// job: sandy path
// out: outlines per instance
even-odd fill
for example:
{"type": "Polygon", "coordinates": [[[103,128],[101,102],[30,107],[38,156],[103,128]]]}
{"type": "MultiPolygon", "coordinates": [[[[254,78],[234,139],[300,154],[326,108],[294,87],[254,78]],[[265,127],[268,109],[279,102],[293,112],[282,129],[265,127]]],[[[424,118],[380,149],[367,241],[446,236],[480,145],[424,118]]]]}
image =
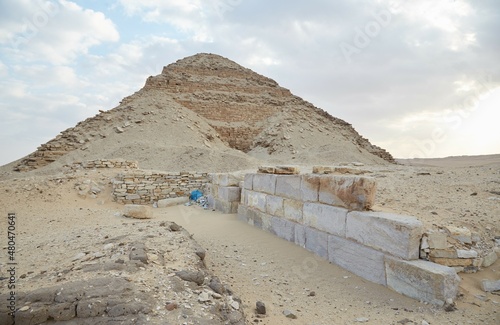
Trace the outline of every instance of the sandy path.
{"type": "Polygon", "coordinates": [[[497,311],[500,298],[485,302],[479,301],[458,301],[458,311],[448,313],[430,306],[402,296],[384,287],[371,283],[321,259],[302,248],[237,220],[236,215],[224,215],[216,212],[204,211],[197,207],[178,207],[156,211],[156,218],[172,220],[185,227],[201,245],[208,250],[207,265],[237,292],[241,297],[248,320],[257,323],[254,310],[256,300],[264,301],[268,310],[268,318],[258,320],[262,324],[357,324],[368,319],[367,324],[420,324],[425,321],[431,324],[499,324],[500,319],[497,311]],[[287,309],[292,311],[298,316],[297,320],[287,319],[282,312],[287,309]],[[311,291],[315,291],[315,296],[308,296],[311,291]]]}

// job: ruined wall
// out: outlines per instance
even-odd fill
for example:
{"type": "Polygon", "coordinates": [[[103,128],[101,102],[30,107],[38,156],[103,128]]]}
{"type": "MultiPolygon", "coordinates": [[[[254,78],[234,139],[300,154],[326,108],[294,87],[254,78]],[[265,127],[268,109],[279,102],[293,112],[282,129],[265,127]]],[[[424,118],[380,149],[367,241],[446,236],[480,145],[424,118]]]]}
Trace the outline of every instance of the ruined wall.
{"type": "Polygon", "coordinates": [[[388,287],[404,295],[434,304],[443,305],[448,298],[454,299],[458,292],[459,278],[454,269],[419,259],[420,244],[424,231],[422,223],[414,217],[378,212],[367,211],[374,203],[376,186],[375,179],[360,176],[307,174],[303,175],[279,175],[258,173],[246,175],[242,187],[241,200],[238,209],[239,219],[294,243],[368,280],[388,287]]]}
{"type": "Polygon", "coordinates": [[[173,173],[154,171],[136,170],[118,174],[112,182],[113,188],[113,197],[115,201],[125,204],[151,204],[159,200],[184,196],[188,196],[194,190],[198,189],[202,190],[204,186],[210,182],[208,173],[188,172],[179,172],[173,173]]]}
{"type": "Polygon", "coordinates": [[[91,160],[83,162],[74,162],[71,168],[74,169],[83,168],[83,169],[106,168],[121,168],[138,169],[138,161],[133,161],[121,159],[97,159],[95,160],[91,160]]]}

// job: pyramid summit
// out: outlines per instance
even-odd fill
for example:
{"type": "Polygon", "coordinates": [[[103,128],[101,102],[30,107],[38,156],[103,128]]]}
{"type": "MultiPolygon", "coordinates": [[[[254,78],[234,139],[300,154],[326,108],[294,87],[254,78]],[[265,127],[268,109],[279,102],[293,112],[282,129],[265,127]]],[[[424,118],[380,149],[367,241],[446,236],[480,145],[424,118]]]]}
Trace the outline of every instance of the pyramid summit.
{"type": "Polygon", "coordinates": [[[141,90],[123,99],[118,106],[79,123],[75,127],[67,129],[16,164],[14,168],[18,171],[27,171],[50,165],[56,166],[73,160],[111,158],[119,157],[138,160],[141,167],[172,170],[205,168],[215,171],[226,171],[253,167],[263,162],[292,162],[296,164],[327,163],[350,161],[380,164],[395,161],[387,151],[372,144],[364,138],[348,123],[331,115],[298,97],[272,80],[219,55],[202,53],[187,57],[165,67],[159,75],[149,77],[141,90]]]}

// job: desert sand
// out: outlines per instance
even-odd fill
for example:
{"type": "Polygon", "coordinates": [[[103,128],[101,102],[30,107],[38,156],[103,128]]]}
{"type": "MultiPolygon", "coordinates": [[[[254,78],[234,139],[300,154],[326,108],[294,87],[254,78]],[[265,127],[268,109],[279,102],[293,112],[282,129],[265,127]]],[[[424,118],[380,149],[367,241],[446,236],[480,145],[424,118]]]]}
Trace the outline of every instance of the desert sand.
{"type": "MultiPolygon", "coordinates": [[[[112,201],[111,181],[121,169],[70,169],[73,163],[94,159],[119,158],[138,161],[140,168],[174,172],[184,171],[215,172],[255,171],[259,165],[285,164],[299,167],[302,173],[311,172],[313,165],[335,166],[347,165],[363,175],[375,178],[378,185],[374,210],[414,216],[421,220],[427,230],[435,230],[451,225],[468,227],[480,239],[473,248],[482,254],[494,251],[500,237],[500,155],[395,161],[387,151],[374,145],[357,133],[351,125],[327,114],[268,79],[219,56],[201,54],[181,60],[164,68],[162,74],[148,79],[144,88],[123,100],[116,108],[102,112],[65,131],[30,155],[0,168],[0,233],[2,252],[0,263],[0,284],[2,299],[9,297],[8,232],[7,213],[16,212],[16,288],[18,299],[16,307],[23,316],[16,324],[36,323],[35,306],[46,298],[67,301],[68,307],[51,314],[82,317],[59,324],[357,324],[500,324],[500,298],[497,293],[482,291],[481,280],[500,280],[500,261],[475,273],[459,273],[461,283],[455,311],[449,311],[402,296],[384,287],[371,283],[321,259],[306,250],[237,220],[236,215],[226,215],[194,205],[151,209],[154,218],[142,220],[123,217],[123,205],[112,201]],[[181,280],[178,271],[201,272],[201,279],[181,280]],[[257,300],[265,303],[268,315],[259,318],[254,310],[257,300]],[[112,320],[99,317],[107,307],[114,315],[112,320]],[[129,258],[147,251],[146,260],[129,258]],[[285,310],[295,315],[296,319],[286,318],[285,310]],[[109,301],[103,298],[108,292],[113,297],[109,301]]],[[[0,321],[6,322],[7,304],[0,306],[0,321]]]]}
{"type": "MultiPolygon", "coordinates": [[[[104,240],[124,235],[124,225],[128,242],[149,228],[161,232],[160,223],[173,221],[185,228],[206,251],[206,266],[242,300],[241,307],[249,324],[256,319],[263,324],[355,324],[361,321],[374,324],[422,324],[423,320],[431,324],[498,324],[500,298],[494,294],[482,292],[480,284],[481,279],[500,279],[500,262],[475,274],[460,274],[462,281],[456,311],[451,312],[404,297],[388,289],[366,281],[292,244],[237,220],[236,215],[225,215],[196,206],[181,206],[163,209],[154,209],[154,218],[150,220],[138,220],[126,218],[121,215],[124,206],[111,202],[109,179],[115,172],[111,170],[78,172],[65,178],[42,176],[31,178],[2,181],[1,212],[5,217],[10,210],[16,212],[17,216],[19,275],[24,274],[24,278],[18,280],[18,286],[24,290],[53,285],[61,282],[107,274],[111,271],[100,270],[95,273],[73,274],[78,265],[95,262],[72,260],[78,253],[102,251],[104,240]],[[104,190],[94,198],[78,196],[77,184],[81,184],[91,179],[104,190]],[[267,309],[267,318],[255,318],[255,301],[265,302],[267,309]],[[298,320],[291,320],[282,315],[285,310],[293,311],[298,320]]],[[[498,234],[498,195],[488,193],[495,188],[500,162],[492,164],[490,160],[485,166],[459,167],[363,166],[378,180],[380,190],[375,210],[393,211],[417,216],[428,227],[453,223],[465,225],[479,232],[485,241],[482,245],[491,246],[488,240],[498,234]],[[443,194],[444,190],[456,192],[456,188],[464,189],[453,196],[443,194]],[[471,192],[478,192],[477,196],[470,197],[471,192]],[[432,175],[416,176],[425,172],[432,175]]],[[[161,276],[165,276],[180,269],[182,264],[172,263],[161,276]]],[[[154,288],[158,279],[145,277],[143,285],[154,288]]],[[[167,295],[157,302],[164,305],[177,297],[167,295]]],[[[172,243],[158,239],[155,245],[166,247],[172,243]]],[[[1,218],[0,229],[6,230],[6,218],[1,218]]],[[[7,276],[4,258],[0,276],[7,276]]],[[[200,305],[194,292],[193,305],[200,305]]],[[[175,324],[171,314],[165,317],[175,324]]],[[[179,260],[185,255],[179,251],[179,260]]]]}

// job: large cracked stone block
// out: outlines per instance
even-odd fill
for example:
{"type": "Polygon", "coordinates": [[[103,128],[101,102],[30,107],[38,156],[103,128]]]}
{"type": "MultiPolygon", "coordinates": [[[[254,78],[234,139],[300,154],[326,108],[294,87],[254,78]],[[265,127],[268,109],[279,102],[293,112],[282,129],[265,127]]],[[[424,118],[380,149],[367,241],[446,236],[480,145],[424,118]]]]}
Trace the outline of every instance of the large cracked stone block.
{"type": "Polygon", "coordinates": [[[420,241],[424,231],[422,223],[414,217],[378,212],[348,212],[346,226],[346,237],[354,240],[362,244],[373,248],[407,260],[419,259],[419,251],[420,241]]]}
{"type": "Polygon", "coordinates": [[[305,248],[310,251],[323,258],[328,259],[328,234],[324,232],[311,228],[305,226],[305,248]]]}
{"type": "Polygon", "coordinates": [[[373,205],[375,201],[376,186],[376,182],[374,178],[357,176],[325,175],[320,177],[319,202],[340,207],[347,208],[351,210],[357,210],[361,211],[370,209],[373,205]]]}
{"type": "Polygon", "coordinates": [[[359,276],[377,284],[386,285],[385,265],[384,254],[378,251],[357,243],[353,241],[335,236],[328,236],[328,256],[329,261],[359,276]]]}
{"type": "Polygon", "coordinates": [[[307,174],[301,176],[302,178],[300,192],[301,190],[301,199],[306,202],[317,202],[319,197],[320,180],[320,176],[307,174]]]}
{"type": "Polygon", "coordinates": [[[299,223],[303,223],[303,202],[301,201],[284,199],[284,217],[285,219],[299,223]]]}
{"type": "Polygon", "coordinates": [[[296,200],[301,200],[301,177],[298,175],[288,175],[284,176],[277,176],[276,180],[276,184],[275,195],[296,200]]]}
{"type": "Polygon", "coordinates": [[[273,195],[275,194],[276,186],[276,182],[277,176],[272,174],[254,174],[253,177],[253,191],[260,192],[273,195]]]}
{"type": "Polygon", "coordinates": [[[271,220],[271,232],[281,238],[291,242],[295,242],[295,227],[296,223],[276,217],[272,217],[271,220]]]}
{"type": "Polygon", "coordinates": [[[385,260],[387,281],[387,286],[393,290],[406,296],[422,301],[441,306],[445,303],[447,299],[455,299],[459,289],[460,279],[456,273],[452,268],[421,260],[411,261],[402,260],[386,256],[385,260]]]}
{"type": "Polygon", "coordinates": [[[266,212],[271,215],[279,217],[284,217],[284,200],[283,198],[278,196],[268,195],[266,199],[267,199],[266,204],[266,212]]]}
{"type": "Polygon", "coordinates": [[[247,191],[246,193],[247,199],[246,197],[247,202],[247,206],[250,207],[255,208],[263,212],[266,212],[266,207],[267,195],[263,193],[252,191],[247,191]]]}
{"type": "Polygon", "coordinates": [[[341,208],[319,203],[312,203],[308,202],[304,204],[303,215],[304,225],[309,226],[327,233],[340,236],[345,238],[346,232],[346,219],[348,211],[347,209],[341,208]]]}

